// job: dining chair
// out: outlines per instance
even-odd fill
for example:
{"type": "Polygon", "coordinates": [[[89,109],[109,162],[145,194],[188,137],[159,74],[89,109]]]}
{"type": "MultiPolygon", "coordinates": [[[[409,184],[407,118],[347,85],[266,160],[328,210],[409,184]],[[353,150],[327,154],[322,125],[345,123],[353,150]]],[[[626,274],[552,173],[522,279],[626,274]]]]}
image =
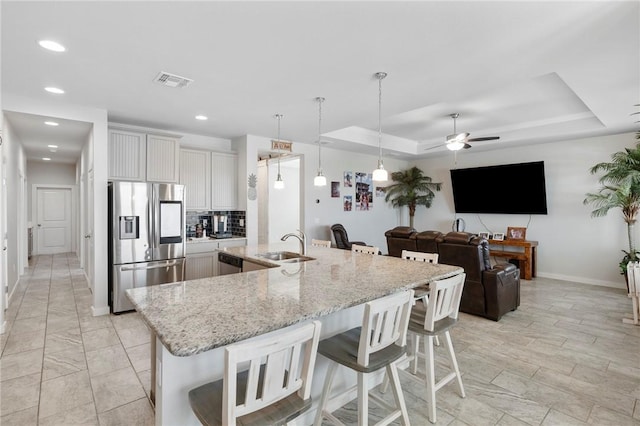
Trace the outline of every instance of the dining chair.
{"type": "Polygon", "coordinates": [[[378,255],[380,251],[378,247],[372,246],[366,246],[354,244],[352,244],[351,249],[352,252],[368,254],[374,255],[378,255]]]}
{"type": "Polygon", "coordinates": [[[369,400],[392,412],[377,424],[388,424],[400,417],[404,425],[409,425],[408,413],[400,384],[396,362],[402,360],[405,353],[408,322],[413,300],[413,289],[380,298],[365,304],[362,325],[321,341],[318,347],[318,352],[331,361],[324,383],[321,400],[317,410],[314,425],[320,426],[324,417],[336,424],[343,424],[326,409],[329,396],[338,398],[353,391],[354,387],[347,389],[339,396],[331,395],[332,383],[338,367],[341,365],[355,371],[357,375],[357,391],[358,425],[368,425],[369,400]],[[386,373],[390,380],[395,401],[395,408],[378,396],[369,392],[369,374],[377,371],[386,367],[386,373]]]}
{"type": "Polygon", "coordinates": [[[325,247],[330,248],[331,246],[331,240],[324,240],[316,239],[312,239],[311,244],[312,246],[319,247],[325,247]]]}
{"type": "Polygon", "coordinates": [[[436,402],[435,393],[446,384],[456,378],[459,392],[462,398],[466,397],[449,330],[457,323],[461,296],[465,280],[466,274],[462,273],[449,278],[433,281],[430,285],[430,292],[427,305],[416,304],[413,308],[408,328],[409,333],[421,335],[424,339],[424,352],[418,352],[415,356],[425,358],[425,380],[414,374],[406,373],[410,377],[426,384],[427,391],[428,417],[431,423],[436,423],[436,402]],[[450,371],[436,383],[435,378],[435,363],[434,342],[435,336],[443,336],[446,342],[445,346],[449,357],[450,371]]]}
{"type": "Polygon", "coordinates": [[[295,325],[263,335],[259,338],[229,345],[225,348],[224,374],[222,379],[202,385],[189,391],[188,396],[192,411],[203,425],[268,425],[282,425],[293,419],[311,407],[311,385],[314,369],[321,326],[318,320],[301,325],[295,325]]]}

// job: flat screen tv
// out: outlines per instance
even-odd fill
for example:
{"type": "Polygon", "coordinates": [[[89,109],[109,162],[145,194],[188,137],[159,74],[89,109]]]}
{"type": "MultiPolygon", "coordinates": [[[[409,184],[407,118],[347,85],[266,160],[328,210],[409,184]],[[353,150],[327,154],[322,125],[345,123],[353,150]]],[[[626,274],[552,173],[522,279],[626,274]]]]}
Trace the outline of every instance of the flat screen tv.
{"type": "Polygon", "coordinates": [[[544,161],[460,169],[454,169],[450,171],[451,175],[455,212],[460,213],[528,214],[547,214],[546,187],[545,182],[544,161]]]}

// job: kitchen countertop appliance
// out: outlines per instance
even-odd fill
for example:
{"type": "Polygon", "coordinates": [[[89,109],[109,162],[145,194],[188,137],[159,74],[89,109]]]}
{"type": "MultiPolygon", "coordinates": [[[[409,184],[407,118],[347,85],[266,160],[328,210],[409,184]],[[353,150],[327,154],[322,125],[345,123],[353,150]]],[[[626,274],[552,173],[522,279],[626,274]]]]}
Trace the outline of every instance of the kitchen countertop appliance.
{"type": "Polygon", "coordinates": [[[119,313],[135,309],[124,292],[128,289],[180,281],[184,280],[185,260],[185,243],[186,239],[185,222],[184,185],[139,182],[115,181],[108,184],[109,242],[108,259],[109,303],[112,313],[119,313]]]}

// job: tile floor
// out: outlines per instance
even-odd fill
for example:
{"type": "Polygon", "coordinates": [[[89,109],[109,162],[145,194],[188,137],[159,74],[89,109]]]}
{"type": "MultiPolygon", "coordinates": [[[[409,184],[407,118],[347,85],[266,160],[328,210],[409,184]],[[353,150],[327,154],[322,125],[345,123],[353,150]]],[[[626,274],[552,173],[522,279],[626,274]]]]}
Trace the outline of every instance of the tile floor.
{"type": "MultiPolygon", "coordinates": [[[[452,382],[437,393],[438,425],[640,425],[640,327],[622,324],[621,318],[630,312],[631,304],[624,291],[541,278],[523,282],[520,308],[496,322],[464,314],[452,333],[467,395],[460,399],[452,382]]],[[[148,398],[150,380],[149,351],[149,332],[136,313],[91,317],[89,289],[74,253],[51,256],[38,256],[31,259],[29,271],[22,278],[7,313],[7,330],[0,338],[0,425],[145,425],[154,423],[153,410],[148,398]]],[[[427,425],[423,386],[404,378],[402,382],[413,425],[427,425]]],[[[348,424],[355,423],[354,402],[335,413],[348,424]]],[[[371,420],[381,417],[379,410],[371,408],[371,420]]]]}

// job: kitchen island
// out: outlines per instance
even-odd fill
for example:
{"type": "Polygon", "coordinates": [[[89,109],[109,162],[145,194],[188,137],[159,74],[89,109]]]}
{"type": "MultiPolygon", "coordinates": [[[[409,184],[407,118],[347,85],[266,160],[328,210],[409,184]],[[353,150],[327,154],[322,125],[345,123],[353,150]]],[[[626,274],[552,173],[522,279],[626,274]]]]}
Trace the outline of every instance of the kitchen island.
{"type": "MultiPolygon", "coordinates": [[[[298,244],[287,242],[256,246],[229,247],[222,251],[257,264],[263,263],[266,269],[249,272],[128,290],[128,296],[155,336],[152,340],[152,373],[152,393],[155,397],[156,413],[156,425],[199,425],[198,421],[191,412],[187,398],[188,390],[223,376],[224,346],[238,341],[248,339],[297,323],[318,319],[322,322],[322,339],[361,324],[364,303],[387,295],[461,273],[462,269],[456,266],[412,262],[393,257],[356,254],[344,250],[310,247],[307,254],[312,260],[292,263],[267,261],[259,254],[284,250],[298,252],[298,244]]],[[[317,358],[312,395],[315,402],[320,394],[327,363],[321,356],[317,358]]],[[[311,424],[313,409],[299,419],[299,424],[311,424]]],[[[336,408],[345,401],[333,401],[336,408]]],[[[354,377],[345,379],[344,388],[354,377]]]]}

